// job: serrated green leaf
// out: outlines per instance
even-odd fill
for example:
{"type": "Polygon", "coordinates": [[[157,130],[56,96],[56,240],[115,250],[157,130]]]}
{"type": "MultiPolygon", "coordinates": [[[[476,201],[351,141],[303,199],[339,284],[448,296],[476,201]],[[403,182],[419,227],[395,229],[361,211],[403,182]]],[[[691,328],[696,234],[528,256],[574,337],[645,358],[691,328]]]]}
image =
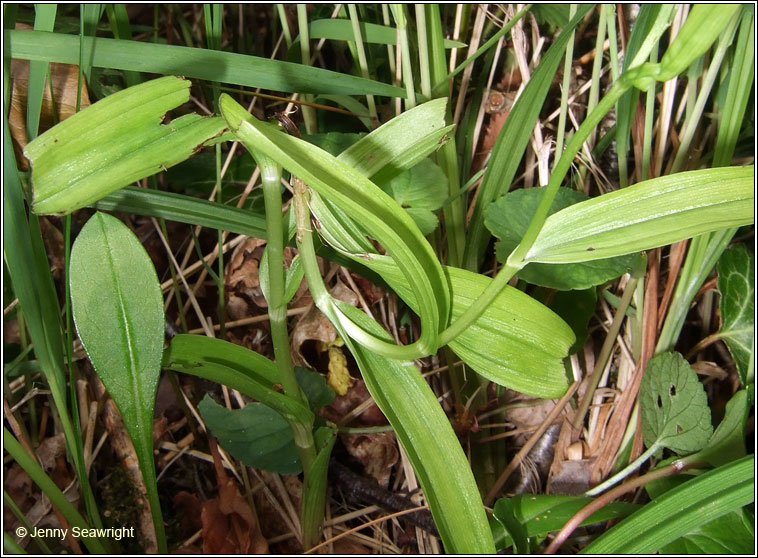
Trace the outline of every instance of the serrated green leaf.
{"type": "Polygon", "coordinates": [[[28,144],[24,152],[31,162],[34,194],[33,209],[36,213],[54,213],[65,214],[85,206],[132,182],[159,172],[190,157],[203,142],[220,133],[225,126],[224,119],[188,114],[162,126],[161,121],[166,112],[189,100],[190,81],[172,76],[167,76],[126,89],[98,102],[55,126],[28,144]]]}
{"type": "Polygon", "coordinates": [[[525,262],[567,263],[597,260],[662,246],[711,231],[754,223],[754,167],[749,166],[697,170],[659,177],[573,205],[548,217],[534,243],[525,257],[525,262]]]}
{"type": "Polygon", "coordinates": [[[153,264],[136,236],[115,217],[97,212],[83,227],[72,248],[70,263],[70,292],[74,322],[80,339],[94,368],[118,407],[135,448],[150,499],[153,516],[161,520],[156,487],[152,437],[153,411],[163,349],[164,325],[163,297],[153,264]]]}
{"type": "Polygon", "coordinates": [[[724,251],[717,264],[718,276],[717,287],[721,295],[719,305],[721,324],[719,335],[725,342],[736,363],[743,385],[753,381],[753,374],[749,368],[752,354],[754,350],[754,324],[755,292],[754,285],[755,263],[754,254],[740,243],[724,251]]]}
{"type": "Polygon", "coordinates": [[[711,417],[706,395],[702,385],[687,361],[678,353],[662,353],[654,357],[649,361],[644,373],[640,389],[640,401],[642,417],[642,430],[645,444],[649,449],[655,446],[668,448],[681,455],[690,454],[703,448],[712,434],[711,417]]]}
{"type": "Polygon", "coordinates": [[[230,410],[216,403],[207,394],[198,405],[198,409],[210,431],[218,440],[220,445],[234,457],[242,461],[245,465],[283,474],[300,474],[302,468],[292,432],[288,423],[279,413],[261,403],[251,403],[239,410],[230,410]]]}
{"type": "MultiPolygon", "coordinates": [[[[528,264],[518,272],[518,276],[531,283],[542,286],[561,290],[586,289],[618,277],[629,270],[632,264],[632,254],[612,258],[562,265],[539,263],[528,264]]],[[[498,261],[505,262],[510,254],[520,242],[545,191],[542,187],[512,191],[491,204],[485,211],[485,225],[493,235],[500,239],[496,244],[496,254],[498,261]]],[[[583,193],[567,188],[559,188],[550,210],[551,214],[589,199],[583,193]]]]}
{"type": "Polygon", "coordinates": [[[754,477],[755,467],[754,456],[750,455],[698,476],[673,489],[666,492],[597,538],[579,553],[586,554],[649,554],[657,551],[700,526],[742,507],[754,501],[754,477]]]}

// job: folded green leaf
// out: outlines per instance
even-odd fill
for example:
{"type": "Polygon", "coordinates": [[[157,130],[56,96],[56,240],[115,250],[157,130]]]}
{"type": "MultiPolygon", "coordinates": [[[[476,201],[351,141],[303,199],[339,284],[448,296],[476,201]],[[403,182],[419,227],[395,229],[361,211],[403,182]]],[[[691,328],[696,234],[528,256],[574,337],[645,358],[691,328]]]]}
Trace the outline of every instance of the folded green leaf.
{"type": "Polygon", "coordinates": [[[642,431],[646,447],[666,447],[681,455],[689,454],[699,450],[705,446],[713,431],[710,418],[710,411],[704,389],[688,362],[678,353],[662,353],[654,357],[649,361],[644,373],[640,389],[640,401],[642,421],[642,431]]]}
{"type": "Polygon", "coordinates": [[[261,355],[243,347],[223,340],[195,335],[182,334],[173,337],[169,346],[163,354],[163,367],[204,378],[225,385],[261,402],[275,410],[291,424],[313,424],[313,413],[297,401],[275,390],[274,386],[278,383],[278,370],[273,362],[261,355]]]}
{"type": "Polygon", "coordinates": [[[666,492],[596,539],[581,551],[582,554],[651,554],[700,526],[754,501],[754,481],[755,465],[754,456],[751,455],[698,476],[676,488],[666,492]]]}
{"type": "Polygon", "coordinates": [[[439,222],[434,212],[440,208],[447,197],[447,178],[442,169],[429,159],[424,159],[413,167],[404,171],[380,187],[389,194],[402,206],[415,222],[424,235],[430,235],[437,227],[439,222]]]}
{"type": "MultiPolygon", "coordinates": [[[[495,504],[493,511],[495,519],[500,520],[505,502],[510,501],[513,517],[521,523],[528,537],[539,537],[547,535],[550,531],[557,531],[579,510],[592,501],[589,497],[579,496],[535,494],[521,494],[508,499],[499,499],[495,504]]],[[[639,509],[639,505],[622,502],[613,502],[588,517],[581,525],[588,525],[627,516],[639,509]]],[[[510,537],[506,537],[501,548],[506,548],[512,544],[510,537]]]]}
{"type": "Polygon", "coordinates": [[[660,549],[660,555],[737,555],[741,554],[750,555],[755,549],[755,543],[754,522],[742,508],[730,512],[707,523],[695,526],[692,530],[660,549]]]}
{"type": "Polygon", "coordinates": [[[717,286],[720,293],[719,305],[721,324],[718,336],[724,340],[735,361],[743,385],[753,382],[753,374],[749,364],[754,360],[754,318],[755,298],[754,277],[755,263],[754,254],[748,251],[745,245],[737,245],[726,250],[719,259],[717,266],[718,274],[717,286]]]}
{"type": "MultiPolygon", "coordinates": [[[[569,264],[555,264],[533,263],[527,265],[518,272],[518,276],[528,282],[545,287],[562,290],[585,289],[605,282],[620,276],[631,268],[633,255],[625,255],[606,259],[569,264]]],[[[485,224],[492,234],[501,240],[496,243],[496,254],[498,261],[505,262],[510,254],[520,242],[544,192],[544,188],[531,188],[513,191],[501,197],[490,205],[485,211],[485,224]]],[[[548,214],[552,214],[588,199],[583,193],[567,188],[559,188],[548,214]]]]}
{"type": "Polygon", "coordinates": [[[56,213],[65,214],[85,206],[130,183],[158,172],[190,157],[203,142],[221,132],[225,126],[223,119],[202,117],[191,113],[162,126],[161,121],[166,112],[188,101],[190,82],[182,78],[167,76],[113,94],[60,123],[28,144],[24,152],[31,162],[34,193],[33,210],[38,213],[56,213]]]}
{"type": "Polygon", "coordinates": [[[304,141],[281,133],[276,129],[255,119],[228,95],[223,95],[220,100],[220,107],[230,127],[251,151],[260,151],[295,174],[313,189],[358,220],[371,236],[381,243],[395,259],[419,301],[422,327],[420,337],[414,345],[399,349],[415,354],[429,354],[438,348],[438,333],[446,326],[449,313],[449,295],[440,263],[431,247],[408,215],[399,209],[397,203],[359,172],[320,149],[304,141]]]}
{"type": "Polygon", "coordinates": [[[608,258],[665,245],[711,231],[753,223],[754,193],[754,167],[750,166],[707,169],[681,173],[656,178],[576,204],[549,216],[525,258],[525,262],[564,263],[580,262],[608,258]]]}
{"type": "MultiPolygon", "coordinates": [[[[440,407],[434,394],[413,364],[383,357],[352,341],[343,330],[339,335],[344,339],[360,368],[368,389],[379,407],[390,422],[406,452],[422,487],[447,552],[467,554],[494,553],[494,545],[480,496],[467,460],[447,417],[440,407]]],[[[379,325],[364,314],[358,312],[359,325],[378,336],[389,338],[379,325]]],[[[332,318],[332,322],[339,329],[339,322],[332,318]]],[[[350,306],[335,301],[345,307],[350,306]]]]}
{"type": "Polygon", "coordinates": [[[745,426],[751,406],[751,402],[747,389],[742,389],[733,395],[726,405],[726,411],[724,417],[714,431],[705,448],[698,452],[698,456],[717,466],[738,459],[746,454],[745,441],[746,437],[745,426]]]}
{"type": "Polygon", "coordinates": [[[162,530],[162,517],[157,493],[152,441],[153,411],[163,349],[164,329],[163,297],[151,260],[135,235],[115,217],[97,212],[85,225],[73,245],[70,264],[70,289],[73,317],[79,337],[95,369],[120,411],[135,448],[149,497],[156,530],[162,530]]]}

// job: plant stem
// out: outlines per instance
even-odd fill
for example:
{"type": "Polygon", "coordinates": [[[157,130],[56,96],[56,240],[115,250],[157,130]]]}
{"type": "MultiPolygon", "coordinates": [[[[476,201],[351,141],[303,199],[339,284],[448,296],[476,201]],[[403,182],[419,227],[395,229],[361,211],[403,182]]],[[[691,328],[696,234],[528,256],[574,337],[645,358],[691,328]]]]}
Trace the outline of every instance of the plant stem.
{"type": "MultiPolygon", "coordinates": [[[[269,317],[276,364],[279,371],[279,378],[285,394],[289,397],[309,407],[308,401],[297,383],[290,354],[290,345],[287,324],[287,310],[284,292],[285,284],[285,274],[283,266],[283,255],[284,243],[281,194],[280,192],[281,170],[277,164],[259,153],[254,154],[260,168],[263,187],[267,230],[268,284],[268,295],[269,317]]],[[[313,425],[289,421],[291,426],[304,473],[304,493],[301,514],[302,542],[306,549],[318,543],[324,512],[323,497],[315,494],[307,494],[307,490],[316,491],[325,491],[325,484],[311,477],[319,472],[312,466],[318,457],[313,437],[313,425]],[[322,502],[322,506],[305,506],[306,502],[322,502]]]]}

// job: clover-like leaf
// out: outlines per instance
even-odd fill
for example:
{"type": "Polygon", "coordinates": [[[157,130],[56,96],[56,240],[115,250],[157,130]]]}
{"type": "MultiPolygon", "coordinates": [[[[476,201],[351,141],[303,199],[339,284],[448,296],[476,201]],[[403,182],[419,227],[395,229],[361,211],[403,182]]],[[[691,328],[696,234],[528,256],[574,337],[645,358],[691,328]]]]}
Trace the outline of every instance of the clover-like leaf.
{"type": "Polygon", "coordinates": [[[718,275],[717,287],[721,294],[719,306],[721,321],[719,335],[725,342],[734,359],[743,384],[753,382],[753,372],[750,366],[751,356],[754,350],[754,309],[755,305],[754,272],[755,258],[744,245],[740,244],[727,249],[720,257],[717,265],[718,275]]]}
{"type": "Polygon", "coordinates": [[[655,446],[668,448],[681,455],[690,454],[704,447],[713,432],[710,411],[704,389],[697,376],[688,363],[679,353],[663,353],[654,357],[649,361],[644,373],[640,390],[640,401],[642,416],[642,430],[645,444],[649,449],[655,446]]]}
{"type": "MultiPolygon", "coordinates": [[[[626,272],[632,265],[632,254],[612,258],[569,264],[530,263],[518,272],[519,277],[533,284],[561,290],[585,289],[615,278],[626,272]]],[[[496,244],[496,254],[498,261],[504,262],[521,240],[539,203],[545,190],[540,187],[513,191],[503,196],[491,204],[485,211],[485,224],[492,234],[500,239],[496,244]]],[[[552,205],[550,215],[574,204],[587,200],[587,196],[570,188],[560,188],[552,205]]]]}

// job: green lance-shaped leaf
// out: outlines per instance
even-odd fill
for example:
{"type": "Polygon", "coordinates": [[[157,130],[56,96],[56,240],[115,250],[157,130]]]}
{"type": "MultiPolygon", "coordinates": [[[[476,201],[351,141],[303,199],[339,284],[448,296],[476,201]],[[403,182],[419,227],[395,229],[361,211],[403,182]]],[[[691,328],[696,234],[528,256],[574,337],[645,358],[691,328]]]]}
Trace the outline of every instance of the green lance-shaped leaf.
{"type": "Polygon", "coordinates": [[[651,554],[696,528],[754,501],[754,482],[755,466],[754,455],[750,455],[698,476],[658,497],[611,529],[605,532],[582,550],[581,554],[651,554]]]}
{"type": "Polygon", "coordinates": [[[662,246],[711,231],[753,223],[754,191],[754,167],[750,166],[708,169],[679,173],[653,179],[573,205],[548,217],[525,258],[525,262],[568,263],[598,260],[662,246]]]}
{"type": "Polygon", "coordinates": [[[385,347],[393,347],[397,350],[392,354],[401,358],[412,358],[436,351],[439,345],[438,334],[447,324],[449,313],[449,291],[441,266],[434,252],[413,221],[398,205],[395,201],[359,172],[315,146],[285,134],[267,124],[255,119],[228,95],[222,95],[219,103],[223,114],[233,132],[237,134],[249,150],[261,152],[292,172],[325,198],[353,216],[369,234],[382,244],[394,258],[419,301],[422,329],[418,341],[413,345],[402,347],[380,342],[385,347]]]}
{"type": "Polygon", "coordinates": [[[120,411],[135,448],[147,489],[158,538],[165,541],[156,483],[152,438],[153,411],[163,349],[164,329],[163,299],[156,273],[149,257],[135,235],[119,220],[109,215],[97,212],[85,225],[73,245],[70,264],[70,287],[73,316],[79,337],[95,369],[120,411]]]}
{"type": "Polygon", "coordinates": [[[164,114],[189,100],[190,82],[182,78],[167,76],[126,89],[107,97],[55,126],[28,144],[24,152],[32,163],[32,180],[34,189],[33,210],[39,214],[52,213],[65,214],[94,202],[112,192],[137,180],[147,177],[188,158],[207,140],[220,133],[226,127],[223,119],[189,114],[176,119],[168,124],[161,124],[164,114]]]}
{"type": "Polygon", "coordinates": [[[690,454],[704,447],[713,431],[706,395],[702,385],[687,361],[679,353],[662,353],[649,361],[644,373],[640,390],[640,401],[642,417],[642,431],[646,448],[666,447],[681,455],[690,454]]]}
{"type": "Polygon", "coordinates": [[[739,4],[700,4],[693,7],[686,20],[673,42],[667,49],[660,63],[660,74],[655,78],[659,81],[665,81],[674,77],[684,71],[713,44],[729,21],[740,8],[739,4]]]}
{"type": "Polygon", "coordinates": [[[753,371],[750,365],[754,358],[754,311],[755,303],[754,274],[754,254],[743,245],[737,245],[723,252],[717,264],[718,276],[717,286],[721,295],[719,305],[721,325],[718,335],[724,340],[734,359],[743,384],[751,383],[753,379],[753,371]]]}

